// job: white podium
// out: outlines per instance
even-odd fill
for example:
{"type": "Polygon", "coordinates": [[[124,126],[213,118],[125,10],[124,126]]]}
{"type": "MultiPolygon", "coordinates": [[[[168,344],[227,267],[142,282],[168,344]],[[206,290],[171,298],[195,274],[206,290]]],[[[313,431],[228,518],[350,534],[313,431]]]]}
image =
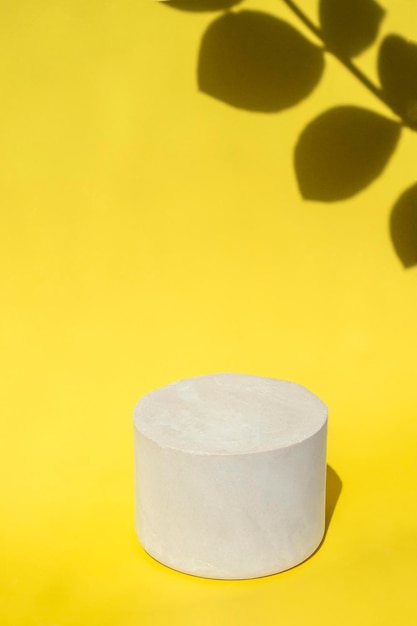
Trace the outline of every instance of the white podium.
{"type": "Polygon", "coordinates": [[[244,579],[274,574],[297,565],[311,555],[321,542],[324,533],[325,511],[327,408],[316,396],[302,386],[286,381],[239,374],[224,373],[183,380],[151,392],[141,399],[134,411],[135,444],[136,530],[142,546],[151,556],[171,568],[198,576],[221,579],[244,579]]]}

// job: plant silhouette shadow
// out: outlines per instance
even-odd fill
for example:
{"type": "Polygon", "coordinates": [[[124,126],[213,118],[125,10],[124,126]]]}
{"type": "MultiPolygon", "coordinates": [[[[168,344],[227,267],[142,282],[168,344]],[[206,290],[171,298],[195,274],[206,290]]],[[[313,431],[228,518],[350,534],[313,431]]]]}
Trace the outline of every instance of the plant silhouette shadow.
{"type": "MultiPolygon", "coordinates": [[[[314,119],[309,121],[298,137],[293,156],[298,187],[303,199],[331,203],[349,199],[361,192],[382,175],[395,151],[404,128],[417,131],[417,43],[402,34],[387,33],[378,41],[380,26],[387,12],[376,0],[318,0],[318,23],[312,21],[295,0],[282,0],[286,6],[315,37],[316,43],[283,19],[262,11],[239,8],[244,0],[173,0],[163,4],[173,9],[189,12],[221,12],[209,25],[202,37],[197,67],[198,87],[202,93],[238,109],[261,113],[278,113],[296,105],[307,97],[319,83],[323,73],[326,53],[335,56],[345,68],[394,115],[387,117],[367,108],[342,104],[324,111],[314,119]],[[373,82],[351,59],[376,44],[378,81],[373,82]]],[[[417,265],[417,229],[416,186],[404,191],[393,206],[390,223],[391,239],[397,254],[405,269],[417,265]]]]}

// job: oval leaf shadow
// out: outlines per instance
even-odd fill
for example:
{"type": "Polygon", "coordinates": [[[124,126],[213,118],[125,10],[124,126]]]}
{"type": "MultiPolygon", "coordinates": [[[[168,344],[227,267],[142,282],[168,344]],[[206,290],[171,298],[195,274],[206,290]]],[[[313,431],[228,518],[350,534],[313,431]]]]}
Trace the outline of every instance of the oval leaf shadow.
{"type": "Polygon", "coordinates": [[[361,53],[375,41],[384,13],[383,9],[373,0],[321,0],[319,7],[320,20],[323,37],[327,47],[344,56],[351,57],[361,53]]]}
{"type": "Polygon", "coordinates": [[[277,112],[296,104],[308,95],[318,83],[322,74],[324,64],[322,50],[313,44],[286,22],[261,12],[252,11],[225,14],[216,20],[209,26],[202,39],[198,64],[198,84],[201,91],[230,105],[243,109],[262,112],[277,112]]]}
{"type": "Polygon", "coordinates": [[[390,228],[391,236],[395,250],[404,267],[407,268],[417,265],[417,183],[403,193],[393,207],[390,220],[390,228]]]}
{"type": "Polygon", "coordinates": [[[391,35],[385,38],[380,47],[378,62],[378,70],[384,96],[391,107],[404,121],[408,125],[417,130],[417,44],[406,40],[399,36],[391,35]]]}
{"type": "Polygon", "coordinates": [[[180,10],[192,12],[212,12],[223,10],[227,10],[243,1],[241,0],[169,0],[164,2],[165,6],[180,10]]]}
{"type": "Polygon", "coordinates": [[[305,199],[330,202],[349,198],[363,189],[380,175],[394,151],[399,137],[401,128],[400,124],[367,110],[350,106],[341,106],[329,110],[319,116],[308,125],[301,134],[297,143],[294,156],[296,174],[300,190],[305,199]]]}

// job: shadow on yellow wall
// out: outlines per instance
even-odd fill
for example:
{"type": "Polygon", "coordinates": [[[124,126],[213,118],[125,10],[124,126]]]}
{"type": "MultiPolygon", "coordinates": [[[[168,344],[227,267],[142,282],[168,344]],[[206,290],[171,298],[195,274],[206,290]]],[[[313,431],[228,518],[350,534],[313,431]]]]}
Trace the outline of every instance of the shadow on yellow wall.
{"type": "MultiPolygon", "coordinates": [[[[242,0],[174,0],[166,5],[178,9],[196,11],[226,11],[210,24],[202,38],[198,62],[198,84],[201,91],[234,107],[255,112],[276,113],[294,106],[309,96],[318,85],[325,69],[325,52],[330,53],[373,94],[391,110],[392,118],[387,118],[370,110],[348,104],[328,109],[308,123],[298,139],[294,152],[294,165],[300,193],[304,199],[325,202],[339,201],[352,197],[364,189],[382,173],[393,154],[404,130],[417,130],[417,45],[398,35],[387,35],[378,49],[378,72],[381,86],[374,84],[351,60],[375,42],[384,11],[374,0],[319,0],[320,27],[316,26],[292,0],[282,0],[319,42],[315,44],[287,22],[264,12],[249,10],[230,12],[230,8],[242,0]]],[[[392,211],[391,234],[396,251],[405,268],[417,264],[417,186],[413,186],[402,195],[392,211]]]]}

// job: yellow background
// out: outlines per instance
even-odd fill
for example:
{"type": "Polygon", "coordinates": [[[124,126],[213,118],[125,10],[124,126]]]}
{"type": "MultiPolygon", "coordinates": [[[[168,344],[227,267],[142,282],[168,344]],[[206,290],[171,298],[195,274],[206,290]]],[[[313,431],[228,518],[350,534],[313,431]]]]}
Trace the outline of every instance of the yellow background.
{"type": "MultiPolygon", "coordinates": [[[[389,235],[389,212],[400,194],[416,181],[417,135],[406,130],[384,174],[364,191],[348,200],[329,204],[302,200],[297,186],[292,157],[297,138],[308,121],[332,106],[351,103],[390,116],[389,112],[331,56],[326,56],[326,71],[318,88],[298,106],[273,116],[237,110],[197,91],[196,66],[201,36],[218,13],[183,13],[149,0],[23,0],[3,3],[0,9],[1,107],[0,125],[1,255],[0,623],[4,626],[122,626],[263,624],[365,626],[416,625],[417,615],[415,595],[417,568],[417,381],[417,269],[403,270],[389,235]],[[286,573],[255,581],[226,582],[197,579],[165,568],[144,554],[134,535],[132,408],[145,392],[180,378],[217,371],[236,371],[293,380],[307,386],[327,403],[330,411],[328,461],[344,483],[324,543],[312,559],[286,573]]],[[[391,31],[417,40],[417,10],[413,0],[384,0],[385,15],[378,41],[391,31]]],[[[310,37],[283,3],[249,0],[241,8],[262,9],[286,20],[310,37]]],[[[376,80],[377,43],[358,58],[357,64],[376,80]]],[[[313,0],[300,0],[301,7],[316,21],[318,4],[313,0]]]]}

